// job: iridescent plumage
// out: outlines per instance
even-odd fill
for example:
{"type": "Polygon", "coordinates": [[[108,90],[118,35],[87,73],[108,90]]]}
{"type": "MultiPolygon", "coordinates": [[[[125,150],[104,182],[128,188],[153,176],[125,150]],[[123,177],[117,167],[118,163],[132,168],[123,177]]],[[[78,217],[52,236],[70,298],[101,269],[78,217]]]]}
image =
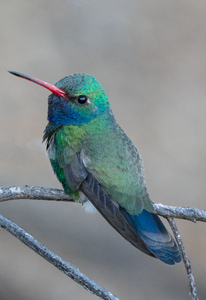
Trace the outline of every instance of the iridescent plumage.
{"type": "MultiPolygon", "coordinates": [[[[148,194],[144,176],[142,159],[136,147],[117,123],[112,113],[106,93],[101,85],[95,78],[83,73],[66,76],[59,81],[55,85],[59,90],[50,85],[49,89],[54,92],[49,96],[48,105],[48,123],[44,134],[52,167],[57,177],[62,184],[65,192],[71,194],[78,201],[84,201],[88,199],[111,225],[127,240],[136,247],[148,255],[158,258],[168,264],[174,264],[181,261],[181,259],[177,245],[157,215],[148,194]]],[[[14,74],[33,81],[48,88],[47,84],[18,73],[14,74]]]]}

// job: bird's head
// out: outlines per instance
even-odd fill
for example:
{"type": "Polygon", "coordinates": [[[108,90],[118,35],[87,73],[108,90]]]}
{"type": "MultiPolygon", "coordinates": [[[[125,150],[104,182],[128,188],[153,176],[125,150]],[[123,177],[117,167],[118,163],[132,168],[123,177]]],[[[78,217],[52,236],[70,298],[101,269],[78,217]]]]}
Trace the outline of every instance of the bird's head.
{"type": "Polygon", "coordinates": [[[67,76],[61,79],[54,85],[49,84],[46,82],[40,80],[17,72],[9,71],[12,74],[31,81],[40,85],[48,89],[52,92],[48,99],[48,120],[56,126],[65,125],[78,125],[82,123],[86,123],[104,113],[110,109],[108,98],[103,88],[99,82],[93,77],[84,73],[79,73],[67,76]]]}

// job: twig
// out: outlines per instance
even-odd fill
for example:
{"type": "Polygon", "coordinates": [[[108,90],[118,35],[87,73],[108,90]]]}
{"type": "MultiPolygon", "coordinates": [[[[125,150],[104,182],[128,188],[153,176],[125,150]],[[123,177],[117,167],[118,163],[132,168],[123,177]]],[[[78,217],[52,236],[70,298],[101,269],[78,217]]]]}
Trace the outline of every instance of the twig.
{"type": "Polygon", "coordinates": [[[184,245],[181,237],[175,222],[172,217],[168,217],[167,219],[172,229],[174,235],[178,244],[183,261],[185,266],[189,282],[190,293],[192,297],[192,300],[198,300],[197,293],[197,291],[194,276],[193,276],[191,264],[186,253],[184,245]]]}
{"type": "Polygon", "coordinates": [[[102,299],[109,300],[119,300],[118,298],[109,292],[89,278],[83,274],[78,270],[67,262],[63,260],[58,256],[40,243],[30,235],[17,225],[11,221],[1,215],[0,216],[0,226],[8,231],[35,252],[52,264],[56,267],[61,271],[78,283],[93,294],[102,299]]]}
{"type": "Polygon", "coordinates": [[[186,207],[181,207],[169,206],[158,203],[153,202],[155,208],[158,214],[164,217],[169,217],[183,219],[191,221],[195,223],[197,221],[199,221],[206,222],[206,210],[201,210],[196,208],[186,207]]]}
{"type": "Polygon", "coordinates": [[[30,186],[24,185],[26,186],[15,187],[17,186],[1,187],[0,188],[0,202],[11,200],[27,199],[36,200],[42,200],[61,201],[65,201],[74,202],[74,201],[71,196],[65,194],[63,190],[40,187],[36,187],[30,186]]]}
{"type": "MultiPolygon", "coordinates": [[[[10,186],[11,187],[0,187],[0,202],[11,200],[25,199],[36,200],[64,201],[68,202],[72,202],[74,201],[71,196],[65,194],[63,191],[64,190],[39,187],[27,186],[14,187],[10,186]]],[[[194,222],[199,221],[206,222],[206,210],[201,210],[196,208],[186,207],[181,207],[169,206],[158,203],[153,202],[155,208],[157,212],[160,216],[167,217],[177,218],[189,220],[194,222]]]]}

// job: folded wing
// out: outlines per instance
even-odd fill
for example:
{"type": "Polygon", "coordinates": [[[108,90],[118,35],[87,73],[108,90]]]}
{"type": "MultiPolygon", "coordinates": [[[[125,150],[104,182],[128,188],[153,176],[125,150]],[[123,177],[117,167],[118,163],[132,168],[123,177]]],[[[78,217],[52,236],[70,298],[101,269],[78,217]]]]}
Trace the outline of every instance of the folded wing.
{"type": "Polygon", "coordinates": [[[73,190],[81,190],[101,214],[115,230],[121,234],[124,238],[141,251],[151,256],[158,258],[168,264],[174,264],[181,261],[181,259],[177,245],[157,215],[144,210],[138,215],[131,215],[123,208],[113,201],[96,179],[84,166],[80,153],[76,153],[73,158],[70,164],[64,166],[64,173],[68,186],[73,190]]]}

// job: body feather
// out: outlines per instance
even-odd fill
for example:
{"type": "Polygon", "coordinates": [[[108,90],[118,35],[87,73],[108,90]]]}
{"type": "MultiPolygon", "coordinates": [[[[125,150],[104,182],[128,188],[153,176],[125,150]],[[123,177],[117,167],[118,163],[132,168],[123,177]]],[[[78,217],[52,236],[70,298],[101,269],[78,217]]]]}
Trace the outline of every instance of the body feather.
{"type": "Polygon", "coordinates": [[[61,126],[57,131],[53,131],[53,136],[50,135],[51,130],[45,132],[44,139],[47,139],[48,146],[51,163],[55,172],[62,184],[66,192],[74,195],[78,201],[79,192],[82,192],[109,223],[119,233],[134,246],[143,252],[151,256],[158,258],[168,264],[173,264],[181,260],[178,249],[173,239],[155,212],[148,194],[143,173],[143,164],[139,152],[123,130],[119,127],[110,111],[107,113],[87,123],[80,124],[78,127],[74,125],[69,125],[61,126]],[[52,146],[48,144],[52,140],[52,146]]]}

